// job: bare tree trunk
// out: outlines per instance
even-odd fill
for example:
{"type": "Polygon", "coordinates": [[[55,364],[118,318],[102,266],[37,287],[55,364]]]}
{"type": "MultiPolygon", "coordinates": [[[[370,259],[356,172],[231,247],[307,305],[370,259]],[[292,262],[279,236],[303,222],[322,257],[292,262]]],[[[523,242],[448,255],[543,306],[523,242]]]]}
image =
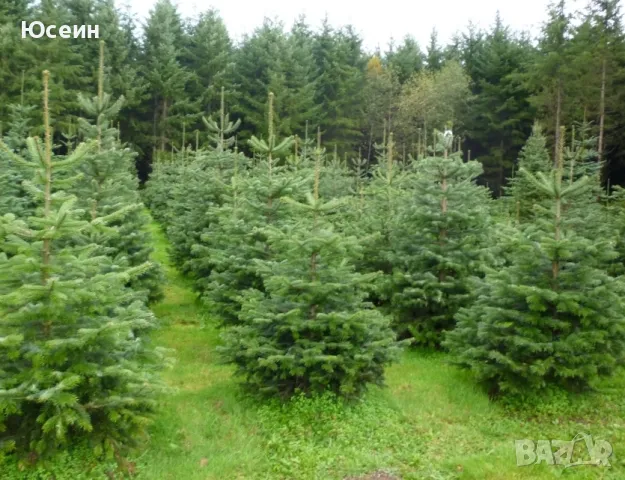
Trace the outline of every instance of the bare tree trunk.
{"type": "Polygon", "coordinates": [[[157,129],[158,107],[158,101],[156,97],[154,98],[153,115],[153,133],[152,138],[153,144],[153,148],[155,151],[157,144],[157,129]]]}
{"type": "Polygon", "coordinates": [[[607,64],[605,56],[602,63],[601,91],[600,94],[600,116],[599,127],[598,150],[598,161],[601,162],[603,158],[604,142],[605,109],[606,76],[607,64]]]}
{"type": "Polygon", "coordinates": [[[162,121],[163,125],[161,131],[161,150],[165,152],[165,144],[166,140],[165,136],[166,130],[166,126],[168,111],[168,103],[167,99],[164,99],[163,108],[163,114],[162,121]]]}
{"type": "Polygon", "coordinates": [[[557,165],[558,149],[560,132],[561,116],[562,90],[561,82],[562,81],[558,80],[557,88],[556,101],[556,116],[555,120],[554,157],[554,165],[557,165]]]}

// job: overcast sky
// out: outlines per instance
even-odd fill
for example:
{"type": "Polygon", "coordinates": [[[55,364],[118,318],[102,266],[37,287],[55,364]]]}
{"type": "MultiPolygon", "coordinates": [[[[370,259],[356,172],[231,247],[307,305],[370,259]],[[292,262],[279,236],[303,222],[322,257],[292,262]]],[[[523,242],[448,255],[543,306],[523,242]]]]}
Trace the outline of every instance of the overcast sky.
{"type": "MultiPolygon", "coordinates": [[[[536,35],[546,17],[546,10],[549,0],[395,0],[374,1],[316,0],[301,2],[286,0],[211,0],[205,2],[194,0],[176,0],[183,17],[194,16],[199,12],[213,7],[219,11],[233,37],[238,40],[242,34],[251,32],[262,23],[264,17],[279,18],[289,27],[297,16],[305,14],[310,24],[317,27],[326,14],[331,24],[337,26],[352,24],[363,38],[365,48],[372,50],[379,45],[384,51],[390,38],[395,38],[397,44],[407,34],[413,35],[424,49],[427,44],[432,27],[438,28],[440,43],[445,43],[457,30],[464,30],[470,20],[484,28],[492,24],[498,9],[504,22],[516,30],[527,30],[536,35]]],[[[156,0],[131,0],[132,10],[145,19],[156,0]]],[[[573,8],[581,8],[586,4],[586,0],[569,0],[573,8]]]]}

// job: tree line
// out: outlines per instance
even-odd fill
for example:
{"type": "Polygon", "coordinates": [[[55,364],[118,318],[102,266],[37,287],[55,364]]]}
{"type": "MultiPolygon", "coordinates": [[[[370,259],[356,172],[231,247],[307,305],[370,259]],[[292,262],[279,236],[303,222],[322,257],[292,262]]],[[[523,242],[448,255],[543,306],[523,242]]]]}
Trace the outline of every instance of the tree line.
{"type": "Polygon", "coordinates": [[[57,0],[34,3],[28,0],[0,0],[0,26],[0,122],[10,124],[14,105],[39,105],[41,87],[40,71],[45,68],[51,72],[50,93],[60,100],[51,112],[57,134],[75,132],[80,109],[75,92],[95,93],[99,42],[82,39],[21,39],[20,22],[38,20],[46,24],[100,25],[100,36],[107,44],[106,90],[126,99],[119,122],[122,140],[130,143],[140,154],[138,162],[141,176],[145,179],[157,154],[181,150],[185,146],[208,146],[209,138],[202,119],[218,113],[222,88],[230,110],[242,123],[236,141],[247,151],[247,139],[267,131],[266,107],[269,90],[275,93],[275,126],[277,135],[304,137],[320,126],[328,148],[335,149],[340,157],[360,156],[375,161],[375,147],[393,130],[399,155],[416,157],[433,138],[434,130],[452,129],[466,156],[479,159],[485,167],[480,179],[498,196],[517,167],[516,158],[536,119],[543,121],[549,147],[555,154],[560,126],[587,121],[597,139],[598,159],[604,162],[603,184],[621,184],[625,181],[624,102],[621,86],[625,80],[625,54],[620,7],[618,0],[592,0],[580,11],[570,15],[566,0],[552,2],[538,38],[509,29],[497,14],[488,30],[469,25],[443,46],[434,29],[426,46],[420,46],[411,35],[396,43],[391,40],[385,50],[365,51],[362,40],[352,26],[332,27],[327,19],[315,29],[302,16],[290,27],[276,20],[264,19],[259,27],[235,43],[218,11],[212,9],[185,20],[170,0],[158,0],[142,28],[128,11],[115,6],[113,0],[57,0]]]}

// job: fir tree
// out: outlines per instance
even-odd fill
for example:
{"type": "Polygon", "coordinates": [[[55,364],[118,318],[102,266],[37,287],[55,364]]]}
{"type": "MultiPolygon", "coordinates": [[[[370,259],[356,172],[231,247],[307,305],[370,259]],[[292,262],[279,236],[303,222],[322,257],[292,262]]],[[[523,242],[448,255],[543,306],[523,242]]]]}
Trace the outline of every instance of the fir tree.
{"type": "Polygon", "coordinates": [[[260,140],[253,136],[249,143],[261,157],[261,161],[244,176],[237,171],[227,192],[230,201],[224,201],[221,207],[210,211],[215,221],[202,235],[202,240],[194,248],[194,253],[205,270],[210,272],[208,279],[199,279],[200,290],[205,292],[204,299],[213,312],[225,323],[238,323],[242,291],[251,288],[260,291],[264,289],[262,280],[257,274],[254,260],[270,258],[271,254],[263,229],[270,225],[281,229],[284,219],[284,202],[280,199],[287,195],[297,196],[297,192],[308,180],[306,171],[292,171],[287,165],[276,165],[276,155],[285,155],[294,141],[290,137],[279,142],[273,130],[273,94],[270,92],[268,106],[268,141],[260,140]]]}
{"type": "Polygon", "coordinates": [[[392,307],[396,322],[396,328],[402,336],[412,336],[419,344],[437,347],[442,339],[443,332],[453,328],[455,314],[459,308],[468,304],[471,297],[469,277],[477,273],[482,265],[490,261],[486,247],[489,237],[488,194],[484,188],[476,185],[475,180],[482,172],[481,165],[477,161],[463,162],[460,153],[448,154],[452,141],[439,133],[439,139],[433,151],[442,150],[442,155],[425,158],[416,163],[416,176],[411,193],[401,204],[394,241],[392,307]]]}
{"type": "Polygon", "coordinates": [[[584,195],[590,178],[584,177],[571,183],[563,182],[563,139],[561,134],[557,166],[550,174],[521,172],[550,203],[550,208],[543,208],[536,224],[523,225],[519,231],[511,230],[509,241],[513,243],[511,263],[497,271],[489,272],[483,282],[479,282],[475,304],[459,311],[457,328],[448,335],[446,342],[460,366],[468,368],[494,392],[516,393],[544,388],[550,385],[574,388],[592,386],[598,378],[610,374],[625,359],[625,306],[623,302],[624,287],[622,281],[609,276],[604,269],[616,256],[612,239],[587,238],[575,231],[571,211],[564,208],[565,203],[584,195]]]}
{"type": "Polygon", "coordinates": [[[204,115],[211,116],[217,113],[220,106],[220,93],[227,87],[232,91],[232,83],[235,72],[234,56],[234,49],[226,26],[216,10],[211,9],[206,12],[201,13],[196,23],[189,28],[188,44],[183,55],[183,64],[195,73],[188,90],[193,98],[200,98],[201,110],[204,115]]]}
{"type": "Polygon", "coordinates": [[[235,137],[233,135],[240,126],[241,122],[239,118],[234,122],[230,122],[229,115],[225,110],[225,90],[222,86],[221,93],[221,97],[219,115],[219,123],[211,117],[208,119],[202,117],[204,123],[209,132],[209,139],[218,151],[223,151],[233,146],[235,142],[235,137]]]}
{"type": "Polygon", "coordinates": [[[355,396],[361,393],[369,383],[381,384],[385,365],[397,359],[400,348],[386,318],[364,301],[363,285],[375,276],[358,274],[348,259],[358,254],[359,247],[357,239],[336,233],[325,217],[340,205],[338,200],[323,201],[319,196],[320,162],[316,163],[314,192],[307,195],[307,203],[287,200],[298,219],[284,229],[265,228],[272,255],[271,259],[254,261],[264,282],[265,293],[251,290],[244,293],[240,316],[242,324],[228,329],[224,335],[225,345],[221,350],[226,360],[235,364],[247,387],[260,394],[288,396],[301,392],[308,394],[329,391],[346,396],[355,396]]]}
{"type": "Polygon", "coordinates": [[[385,59],[389,66],[395,73],[400,84],[404,84],[415,74],[421,71],[424,65],[424,56],[418,44],[414,38],[410,36],[406,36],[402,44],[395,50],[386,54],[385,59]]]}
{"type": "MultiPolygon", "coordinates": [[[[123,96],[114,101],[108,93],[104,92],[104,42],[100,42],[100,61],[97,96],[90,98],[80,95],[79,100],[87,117],[93,119],[91,124],[87,119],[79,118],[79,124],[82,136],[86,139],[95,140],[97,146],[96,151],[88,155],[81,166],[83,177],[73,190],[79,199],[80,206],[85,209],[85,220],[91,220],[108,215],[116,211],[123,212],[94,238],[84,239],[89,243],[97,243],[102,248],[101,252],[112,257],[116,263],[132,267],[149,262],[152,251],[151,244],[151,237],[148,231],[149,218],[145,215],[138,191],[138,182],[134,165],[135,155],[128,149],[121,146],[118,142],[118,132],[112,125],[124,102],[123,96]]],[[[152,264],[151,269],[132,279],[130,286],[151,300],[157,300],[162,294],[161,285],[164,281],[163,273],[158,265],[152,264]]]]}
{"type": "MultiPolygon", "coordinates": [[[[551,170],[552,164],[546,145],[546,139],[542,132],[541,125],[537,122],[533,126],[532,134],[521,151],[517,163],[517,170],[523,169],[533,174],[540,172],[546,173],[551,170]]],[[[518,174],[510,180],[506,192],[509,196],[512,211],[515,219],[520,222],[529,220],[533,218],[534,205],[538,200],[544,197],[525,176],[518,174]]]]}
{"type": "Polygon", "coordinates": [[[444,54],[438,42],[438,33],[436,29],[433,29],[430,35],[430,41],[427,50],[426,63],[428,70],[432,71],[436,71],[441,69],[443,65],[444,54]]]}
{"type": "MultiPolygon", "coordinates": [[[[11,213],[21,216],[32,210],[32,202],[22,184],[26,177],[26,173],[19,163],[12,160],[10,155],[0,150],[0,192],[0,215],[11,213]]],[[[4,139],[5,144],[14,152],[21,153],[26,149],[25,139],[29,133],[29,116],[34,107],[20,105],[10,105],[10,121],[7,134],[4,139]]]]}
{"type": "Polygon", "coordinates": [[[123,447],[144,431],[147,418],[155,405],[155,390],[161,385],[152,372],[158,363],[155,351],[148,345],[145,336],[135,335],[154,328],[154,317],[124,285],[131,277],[145,270],[146,264],[127,270],[117,269],[108,257],[94,255],[95,245],[75,247],[71,240],[77,235],[108,219],[103,217],[89,223],[80,219],[81,212],[75,209],[76,199],[57,188],[70,182],[76,165],[88,154],[89,146],[82,143],[68,158],[60,159],[53,155],[48,100],[48,72],[44,71],[44,114],[45,140],[43,144],[36,138],[27,139],[30,161],[11,153],[11,158],[36,172],[28,187],[37,203],[37,214],[27,219],[5,214],[0,223],[6,234],[1,250],[12,254],[0,253],[0,336],[3,340],[0,346],[1,368],[0,375],[0,444],[3,449],[40,455],[80,439],[90,439],[97,452],[120,455],[123,447]]]}
{"type": "Polygon", "coordinates": [[[351,235],[359,236],[364,254],[357,260],[356,265],[358,271],[365,274],[379,272],[372,285],[369,299],[378,307],[387,307],[391,297],[390,280],[393,269],[393,248],[392,239],[396,236],[397,222],[397,206],[405,192],[405,185],[409,180],[404,172],[400,170],[399,164],[395,161],[393,134],[391,133],[385,145],[378,145],[378,165],[372,169],[370,181],[357,192],[358,196],[353,199],[352,220],[348,222],[347,230],[351,235]]]}
{"type": "Polygon", "coordinates": [[[159,0],[151,12],[145,30],[145,48],[144,73],[148,81],[152,96],[153,145],[162,152],[181,137],[182,124],[190,113],[194,110],[192,103],[186,94],[185,89],[193,76],[182,64],[183,32],[181,20],[175,6],[168,0],[159,0]]]}

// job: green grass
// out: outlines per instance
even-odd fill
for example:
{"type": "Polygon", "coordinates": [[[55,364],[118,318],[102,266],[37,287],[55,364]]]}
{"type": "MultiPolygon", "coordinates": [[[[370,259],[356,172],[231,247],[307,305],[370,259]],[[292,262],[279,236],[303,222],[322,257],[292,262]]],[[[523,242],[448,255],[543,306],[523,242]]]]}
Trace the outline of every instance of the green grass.
{"type": "MultiPolygon", "coordinates": [[[[196,301],[189,284],[168,262],[166,240],[157,226],[152,225],[157,249],[154,257],[165,265],[169,281],[162,301],[152,308],[164,325],[155,338],[158,345],[176,350],[177,363],[164,374],[173,391],[164,397],[147,446],[131,460],[137,478],[149,480],[268,479],[340,479],[384,471],[404,479],[473,479],[477,480],[540,479],[625,479],[625,374],[606,381],[600,393],[575,395],[558,392],[509,404],[491,402],[469,374],[449,365],[445,354],[419,351],[406,352],[401,363],[387,369],[387,388],[374,388],[357,404],[344,404],[329,397],[310,399],[297,398],[284,405],[274,402],[259,404],[241,396],[231,368],[220,364],[214,349],[219,342],[218,332],[196,301]],[[582,466],[565,469],[553,466],[516,467],[514,439],[552,439],[569,440],[579,433],[587,433],[610,441],[614,448],[611,469],[582,466]]],[[[84,477],[68,455],[58,458],[55,468],[56,479],[106,478],[100,466],[84,477]]],[[[48,479],[53,477],[31,472],[6,478],[48,479]]]]}

